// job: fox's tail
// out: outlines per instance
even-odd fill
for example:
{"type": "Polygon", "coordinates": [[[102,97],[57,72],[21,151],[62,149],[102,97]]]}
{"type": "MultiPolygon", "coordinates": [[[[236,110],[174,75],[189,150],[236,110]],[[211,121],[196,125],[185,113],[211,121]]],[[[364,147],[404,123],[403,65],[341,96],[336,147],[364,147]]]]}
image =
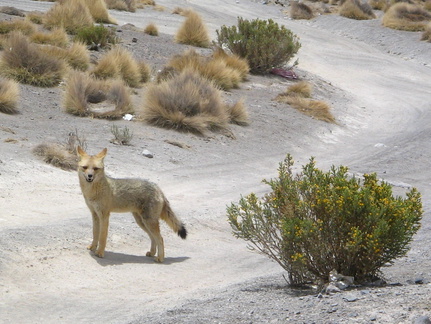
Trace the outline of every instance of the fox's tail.
{"type": "Polygon", "coordinates": [[[186,239],[187,235],[187,231],[184,225],[177,217],[171,208],[169,202],[165,196],[164,201],[164,206],[161,215],[161,219],[163,219],[173,230],[175,232],[183,239],[186,239]]]}

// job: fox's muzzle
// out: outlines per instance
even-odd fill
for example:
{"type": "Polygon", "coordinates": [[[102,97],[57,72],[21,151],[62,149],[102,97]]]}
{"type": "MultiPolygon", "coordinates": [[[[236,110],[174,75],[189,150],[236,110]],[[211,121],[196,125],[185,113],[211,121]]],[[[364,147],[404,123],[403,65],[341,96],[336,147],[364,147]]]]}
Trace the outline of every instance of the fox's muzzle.
{"type": "Polygon", "coordinates": [[[93,174],[89,174],[85,175],[85,178],[87,182],[91,182],[95,179],[94,178],[93,174]]]}

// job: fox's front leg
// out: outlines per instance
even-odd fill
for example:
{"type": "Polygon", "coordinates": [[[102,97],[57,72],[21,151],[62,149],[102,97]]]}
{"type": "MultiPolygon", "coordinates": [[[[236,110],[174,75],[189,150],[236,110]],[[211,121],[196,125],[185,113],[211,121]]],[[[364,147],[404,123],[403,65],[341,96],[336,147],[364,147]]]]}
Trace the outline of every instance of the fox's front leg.
{"type": "Polygon", "coordinates": [[[106,245],[109,223],[109,212],[107,213],[102,213],[100,218],[99,219],[99,227],[98,242],[98,246],[95,255],[101,258],[103,258],[106,245]]]}
{"type": "Polygon", "coordinates": [[[92,211],[92,215],[93,233],[93,238],[92,243],[86,248],[94,252],[97,249],[99,237],[99,230],[100,232],[99,225],[99,218],[96,212],[92,211]]]}

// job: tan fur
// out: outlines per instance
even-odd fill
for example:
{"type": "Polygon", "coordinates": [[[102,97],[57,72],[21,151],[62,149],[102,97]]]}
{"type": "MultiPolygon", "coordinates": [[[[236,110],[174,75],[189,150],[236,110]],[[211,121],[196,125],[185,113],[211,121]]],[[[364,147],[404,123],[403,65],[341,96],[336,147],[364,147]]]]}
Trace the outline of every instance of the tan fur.
{"type": "Polygon", "coordinates": [[[93,224],[93,242],[87,247],[99,257],[103,257],[105,249],[108,231],[110,212],[131,212],[137,223],[149,236],[151,240],[151,246],[147,256],[154,256],[155,262],[164,262],[164,245],[159,226],[159,220],[163,219],[181,238],[185,239],[187,234],[186,230],[182,222],[177,218],[160,188],[155,184],[146,180],[138,179],[116,179],[106,176],[104,172],[104,158],[107,152],[106,148],[94,156],[89,155],[79,146],[77,150],[79,159],[78,173],[81,189],[87,205],[92,214],[93,224]]]}

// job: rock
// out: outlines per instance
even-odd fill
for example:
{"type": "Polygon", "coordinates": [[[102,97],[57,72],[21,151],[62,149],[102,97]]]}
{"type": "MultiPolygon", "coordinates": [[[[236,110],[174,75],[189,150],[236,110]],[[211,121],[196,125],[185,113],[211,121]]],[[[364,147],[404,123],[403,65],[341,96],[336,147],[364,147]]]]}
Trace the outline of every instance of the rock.
{"type": "Polygon", "coordinates": [[[354,302],[358,300],[359,298],[353,295],[347,295],[343,297],[344,300],[348,302],[354,302]]]}
{"type": "Polygon", "coordinates": [[[148,158],[152,158],[154,157],[153,153],[146,149],[145,148],[142,152],[142,156],[143,155],[148,158]]]}
{"type": "Polygon", "coordinates": [[[325,291],[325,292],[329,294],[330,293],[336,293],[342,291],[333,283],[329,283],[326,288],[325,291]]]}
{"type": "Polygon", "coordinates": [[[415,318],[414,319],[412,323],[415,324],[431,324],[431,321],[429,317],[427,316],[419,316],[415,318]]]}

